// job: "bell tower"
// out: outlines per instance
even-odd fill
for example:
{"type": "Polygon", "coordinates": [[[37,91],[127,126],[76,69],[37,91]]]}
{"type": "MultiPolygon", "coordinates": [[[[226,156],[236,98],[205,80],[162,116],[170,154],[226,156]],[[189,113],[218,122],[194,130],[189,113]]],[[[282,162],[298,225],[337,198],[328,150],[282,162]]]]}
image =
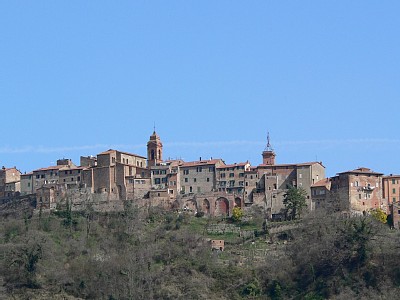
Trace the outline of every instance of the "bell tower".
{"type": "Polygon", "coordinates": [[[268,131],[267,140],[267,144],[263,152],[262,151],[263,163],[265,165],[274,165],[275,163],[275,159],[276,155],[270,143],[270,138],[269,133],[268,131]]]}
{"type": "Polygon", "coordinates": [[[147,144],[147,151],[148,167],[154,166],[162,162],[162,152],[163,146],[159,136],[157,134],[155,130],[155,128],[152,135],[151,135],[149,140],[147,144]]]}

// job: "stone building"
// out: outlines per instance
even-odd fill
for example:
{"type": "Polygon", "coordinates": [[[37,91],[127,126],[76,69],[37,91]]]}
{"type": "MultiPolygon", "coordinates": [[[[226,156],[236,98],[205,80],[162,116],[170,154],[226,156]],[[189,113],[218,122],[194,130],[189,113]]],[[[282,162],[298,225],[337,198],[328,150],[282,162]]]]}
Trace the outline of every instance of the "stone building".
{"type": "Polygon", "coordinates": [[[32,172],[25,174],[21,174],[20,179],[21,196],[22,195],[34,194],[34,189],[33,172],[32,172]]]}
{"type": "Polygon", "coordinates": [[[20,183],[19,185],[21,172],[14,167],[12,168],[6,168],[3,166],[0,170],[0,198],[3,197],[10,197],[14,195],[15,193],[20,192],[20,183]]]}
{"type": "Polygon", "coordinates": [[[245,206],[249,206],[253,204],[254,199],[253,195],[257,193],[258,183],[259,183],[258,172],[257,167],[250,167],[249,169],[245,171],[245,177],[244,198],[244,204],[245,206]]]}
{"type": "Polygon", "coordinates": [[[82,186],[82,176],[84,168],[83,167],[69,166],[70,165],[60,168],[58,173],[59,175],[59,184],[65,185],[63,186],[68,189],[73,188],[77,188],[81,186],[82,186]]]}
{"type": "Polygon", "coordinates": [[[151,190],[166,190],[168,194],[174,196],[178,195],[180,188],[180,167],[184,162],[181,160],[167,160],[169,161],[161,162],[154,166],[150,166],[151,176],[151,190]]]}
{"type": "Polygon", "coordinates": [[[41,209],[55,209],[56,207],[56,196],[55,189],[54,187],[42,186],[36,190],[36,195],[37,203],[36,208],[41,209]]]}
{"type": "Polygon", "coordinates": [[[151,178],[142,178],[134,176],[127,176],[126,179],[126,200],[134,200],[141,199],[145,197],[146,197],[151,189],[151,178]]]}
{"type": "Polygon", "coordinates": [[[231,164],[232,165],[223,165],[216,168],[217,185],[216,189],[220,192],[225,192],[231,194],[240,195],[242,199],[243,197],[245,186],[245,172],[250,170],[250,164],[247,160],[247,162],[231,164]]]}
{"type": "Polygon", "coordinates": [[[180,178],[181,194],[200,193],[212,192],[217,190],[216,185],[217,181],[216,174],[216,169],[221,166],[226,165],[222,159],[217,159],[201,160],[198,161],[186,162],[181,165],[179,169],[180,174],[180,178]]]}
{"type": "Polygon", "coordinates": [[[253,193],[253,202],[259,203],[263,200],[267,214],[274,218],[274,215],[281,214],[283,209],[285,208],[283,202],[287,190],[291,187],[303,188],[307,192],[306,201],[309,211],[314,209],[311,199],[311,187],[312,185],[325,177],[325,168],[321,162],[307,162],[309,163],[287,164],[277,164],[271,165],[263,164],[258,166],[257,168],[259,180],[255,193],[253,193]]]}
{"type": "Polygon", "coordinates": [[[311,186],[311,193],[312,205],[313,209],[317,211],[329,209],[330,207],[329,197],[331,188],[331,181],[329,178],[325,178],[315,183],[311,186]]]}
{"type": "MultiPolygon", "coordinates": [[[[32,191],[34,194],[38,188],[45,187],[56,187],[60,182],[60,169],[65,168],[76,168],[76,165],[69,159],[61,159],[57,161],[57,165],[39,169],[32,171],[32,178],[33,178],[32,182],[33,186],[32,191]]],[[[23,180],[29,179],[30,174],[29,175],[23,180]]],[[[24,190],[25,188],[25,183],[29,185],[28,181],[24,183],[24,190]]]]}
{"type": "Polygon", "coordinates": [[[398,202],[392,202],[389,206],[389,213],[391,214],[393,222],[393,227],[396,229],[400,229],[400,203],[398,202]]]}
{"type": "Polygon", "coordinates": [[[382,196],[383,198],[382,209],[388,213],[389,213],[389,205],[396,202],[400,202],[400,175],[396,175],[390,174],[390,175],[382,177],[382,196]]]}
{"type": "Polygon", "coordinates": [[[107,194],[109,200],[125,200],[128,194],[127,185],[132,178],[149,178],[149,172],[146,166],[146,158],[135,154],[110,149],[97,155],[97,166],[83,169],[83,184],[87,187],[91,188],[92,193],[103,193],[107,194]]]}

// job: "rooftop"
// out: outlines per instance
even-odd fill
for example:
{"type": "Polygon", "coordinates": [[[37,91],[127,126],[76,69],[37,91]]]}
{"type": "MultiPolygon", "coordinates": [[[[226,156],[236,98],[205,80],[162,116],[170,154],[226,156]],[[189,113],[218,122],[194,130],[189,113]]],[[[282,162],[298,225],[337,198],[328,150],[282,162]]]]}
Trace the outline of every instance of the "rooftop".
{"type": "Polygon", "coordinates": [[[136,154],[126,152],[112,149],[110,149],[108,150],[100,153],[97,155],[105,155],[110,154],[114,152],[116,152],[127,155],[134,156],[146,159],[147,158],[136,154]]]}

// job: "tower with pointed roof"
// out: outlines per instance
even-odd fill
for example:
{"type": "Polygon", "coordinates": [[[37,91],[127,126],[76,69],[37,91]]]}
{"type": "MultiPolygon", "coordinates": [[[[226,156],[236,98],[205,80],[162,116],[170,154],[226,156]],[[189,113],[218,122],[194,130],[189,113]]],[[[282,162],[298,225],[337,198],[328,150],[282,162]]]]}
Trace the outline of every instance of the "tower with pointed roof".
{"type": "Polygon", "coordinates": [[[265,165],[274,165],[275,163],[275,159],[276,155],[270,143],[270,136],[268,131],[267,138],[267,144],[263,152],[262,151],[263,163],[265,165]]]}
{"type": "Polygon", "coordinates": [[[149,140],[147,144],[148,167],[154,166],[162,162],[162,152],[163,146],[159,136],[157,134],[155,130],[155,128],[152,135],[151,135],[149,140]]]}

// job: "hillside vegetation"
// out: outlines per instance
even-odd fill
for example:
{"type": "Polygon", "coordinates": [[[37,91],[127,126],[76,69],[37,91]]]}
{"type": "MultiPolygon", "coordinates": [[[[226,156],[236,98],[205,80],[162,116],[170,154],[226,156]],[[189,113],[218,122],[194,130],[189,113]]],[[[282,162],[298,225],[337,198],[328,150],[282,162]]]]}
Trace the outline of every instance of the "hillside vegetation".
{"type": "Polygon", "coordinates": [[[50,213],[38,212],[32,216],[26,215],[22,218],[10,217],[1,221],[0,252],[0,295],[5,299],[338,299],[395,299],[400,291],[400,234],[370,217],[346,218],[340,215],[308,215],[299,222],[289,222],[282,225],[264,223],[260,212],[255,212],[244,220],[212,219],[162,211],[156,208],[140,210],[127,203],[123,213],[96,213],[90,210],[80,213],[71,212],[68,206],[56,212],[50,213]],[[209,239],[225,239],[225,251],[211,251],[209,239]],[[223,228],[229,223],[228,230],[213,231],[207,230],[214,226],[223,228]]]}

